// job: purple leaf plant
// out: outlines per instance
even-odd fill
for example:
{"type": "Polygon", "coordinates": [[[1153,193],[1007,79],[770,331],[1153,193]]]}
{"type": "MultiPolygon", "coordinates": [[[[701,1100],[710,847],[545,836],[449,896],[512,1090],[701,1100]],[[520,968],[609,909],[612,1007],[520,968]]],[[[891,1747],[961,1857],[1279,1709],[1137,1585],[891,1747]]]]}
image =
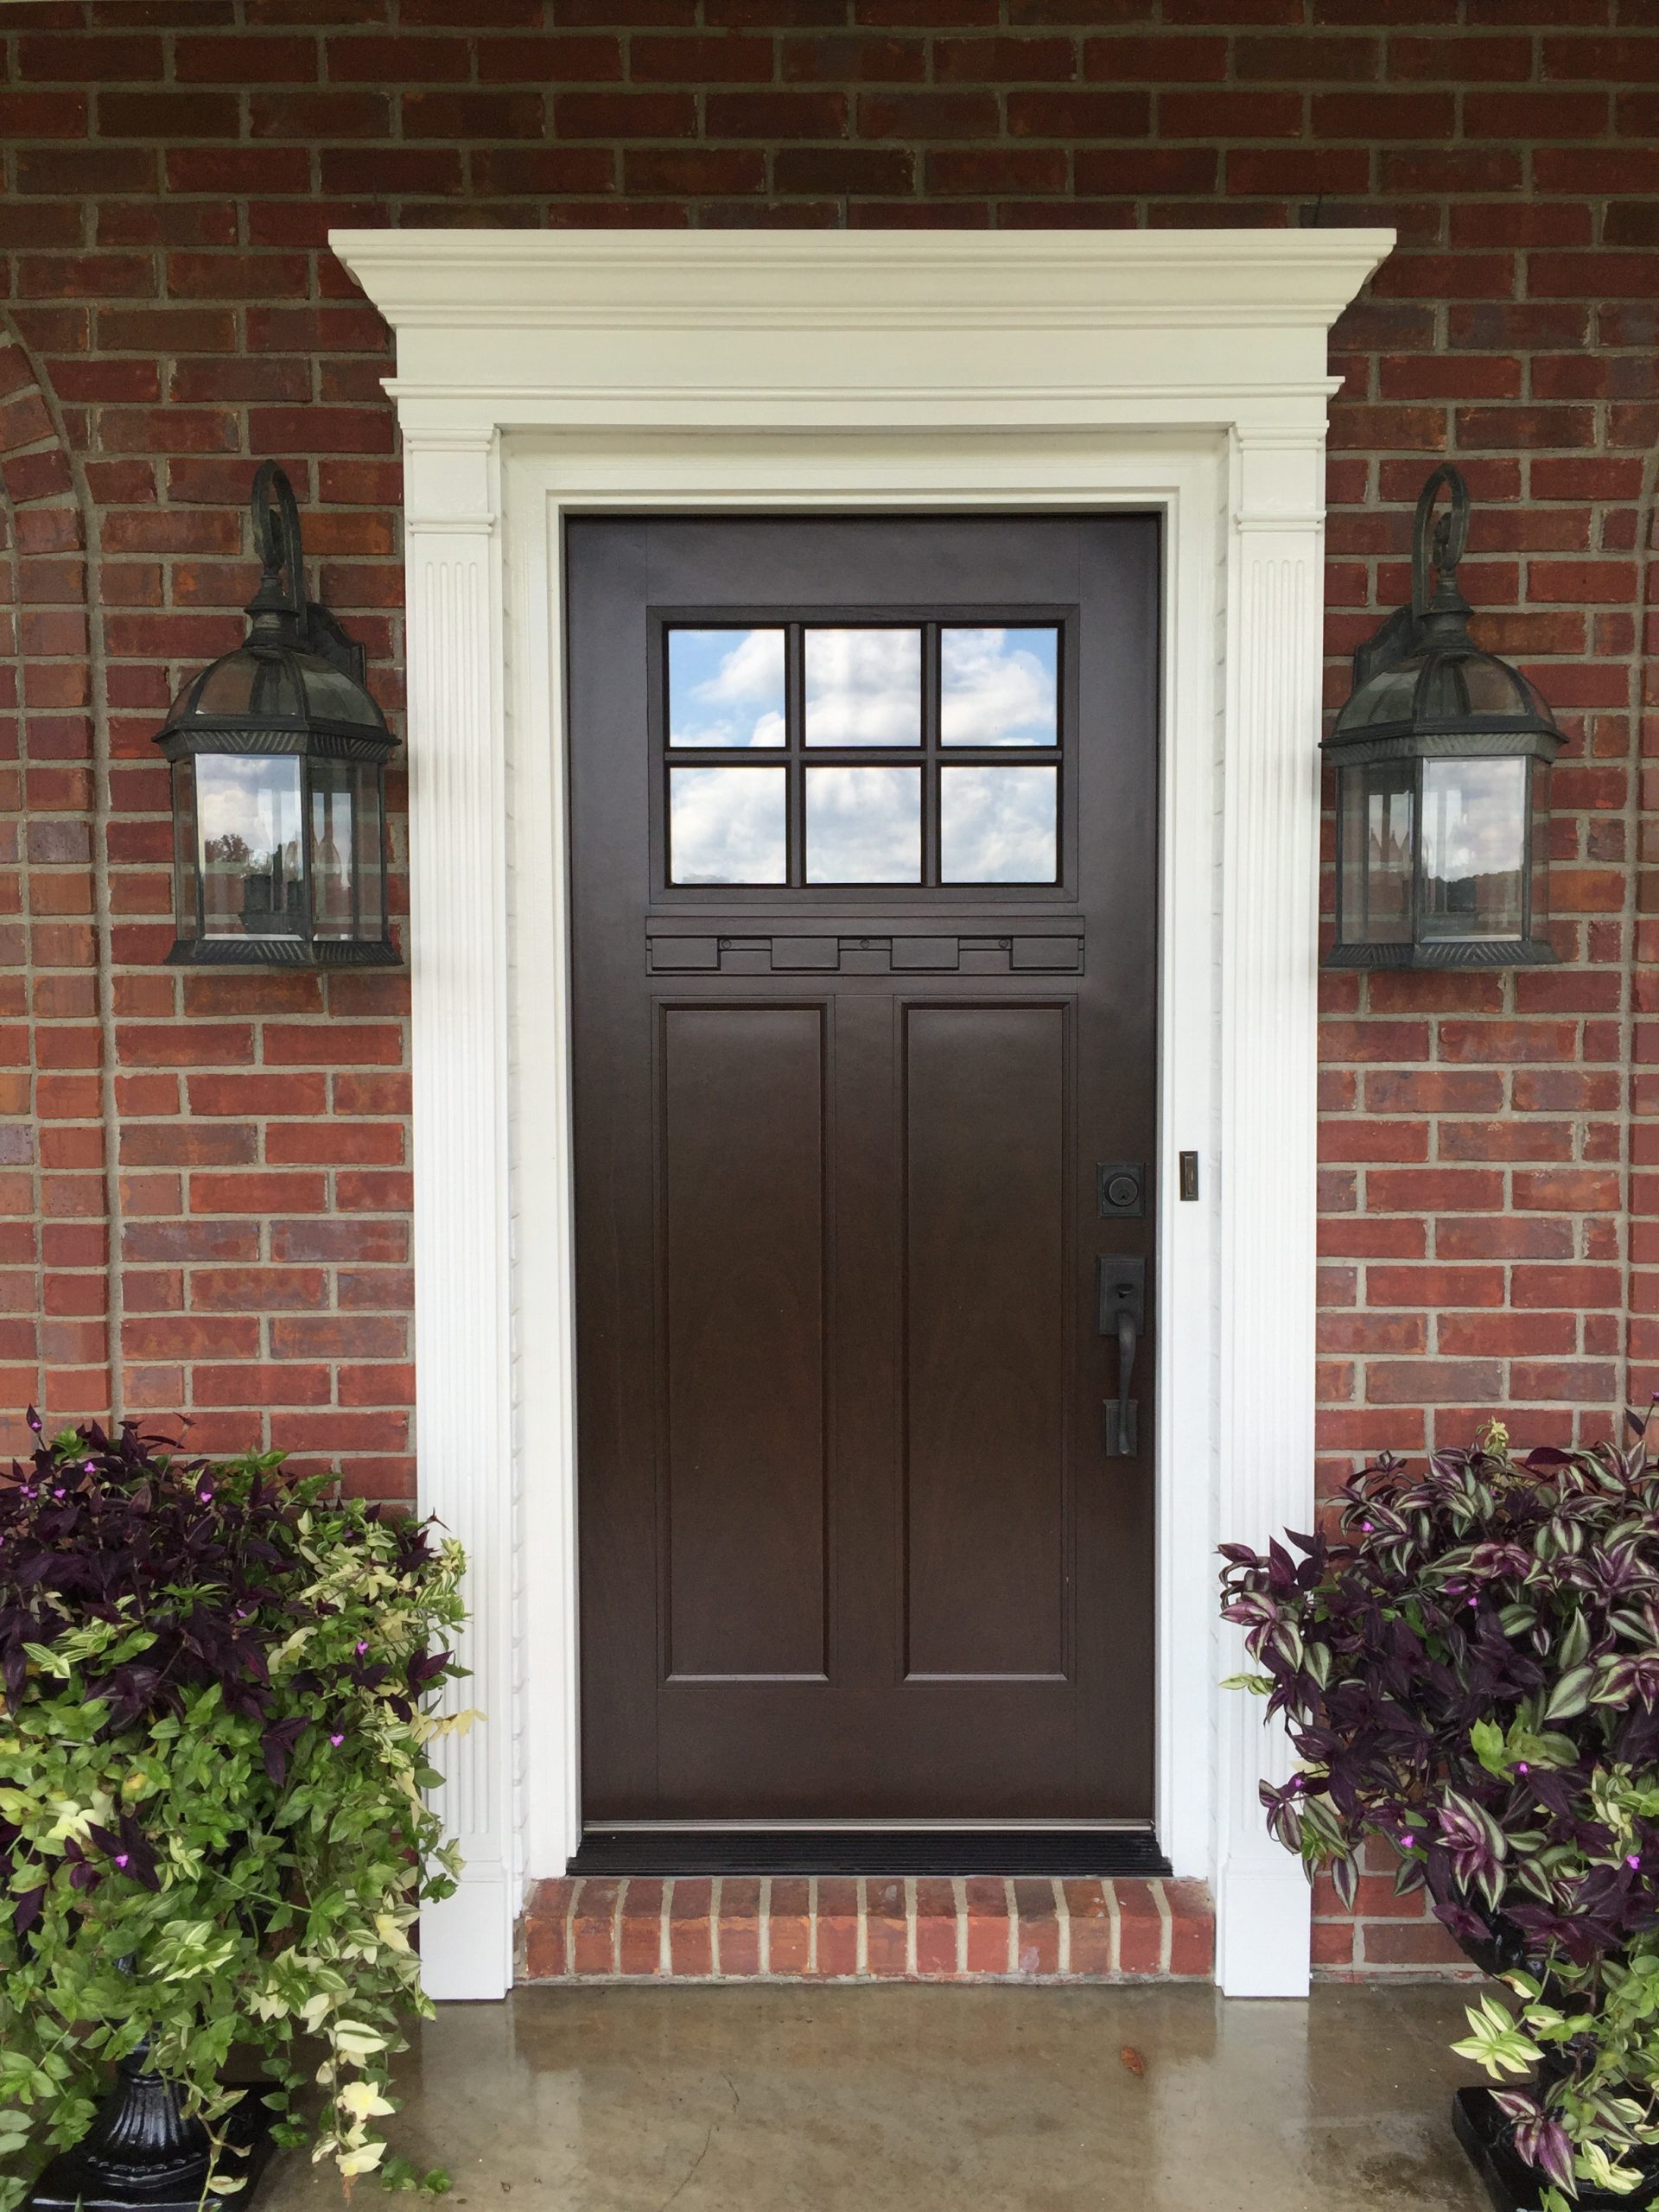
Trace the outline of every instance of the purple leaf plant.
{"type": "Polygon", "coordinates": [[[1402,1895],[1424,1887],[1435,1916],[1488,1971],[1501,1971],[1516,2003],[1471,2010],[1471,2036],[1454,2047],[1510,2084],[1498,2094],[1516,2152],[1539,2171],[1548,2212],[1561,2212],[1585,2187],[1621,2194],[1659,2175],[1659,1467],[1648,1451],[1646,1422],[1633,1415],[1630,1447],[1512,1453],[1505,1429],[1492,1421],[1472,1450],[1440,1452],[1415,1468],[1386,1455],[1344,1485],[1334,1529],[1223,1548],[1224,1617],[1241,1628],[1255,1670],[1230,1685],[1255,1691],[1287,1730],[1300,1764],[1285,1784],[1261,1788],[1270,1831],[1351,1903],[1367,1840],[1388,1846],[1402,1895]]]}

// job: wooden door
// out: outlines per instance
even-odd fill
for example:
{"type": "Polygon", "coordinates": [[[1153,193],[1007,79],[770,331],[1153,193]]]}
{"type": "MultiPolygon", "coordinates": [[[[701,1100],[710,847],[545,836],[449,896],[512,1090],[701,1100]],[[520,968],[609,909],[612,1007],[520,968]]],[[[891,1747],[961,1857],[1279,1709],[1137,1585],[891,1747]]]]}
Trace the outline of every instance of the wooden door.
{"type": "Polygon", "coordinates": [[[1152,1815],[1153,1344],[1136,1350],[1135,1451],[1107,1456],[1102,1408],[1117,1396],[1119,1348],[1097,1314],[1096,1255],[1150,1259],[1154,1220],[1159,526],[1153,517],[589,519],[567,529],[584,1815],[587,1821],[1142,1821],[1152,1815]],[[1144,1208],[1103,1215],[1103,1163],[1147,1166],[1144,1208]]]}

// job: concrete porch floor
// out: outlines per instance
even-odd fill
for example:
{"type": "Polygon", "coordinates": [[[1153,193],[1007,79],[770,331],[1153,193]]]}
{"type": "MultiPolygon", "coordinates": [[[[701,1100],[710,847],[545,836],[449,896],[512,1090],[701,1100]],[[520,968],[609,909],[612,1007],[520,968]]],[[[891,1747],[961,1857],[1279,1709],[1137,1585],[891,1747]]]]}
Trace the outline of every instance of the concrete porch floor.
{"type": "MultiPolygon", "coordinates": [[[[1210,1987],[733,1986],[522,1988],[502,2006],[445,2006],[405,2061],[398,2147],[451,2171],[460,2212],[1476,2212],[1486,2203],[1449,2131],[1450,2089],[1473,2076],[1445,2047],[1461,2027],[1466,1989],[1324,1987],[1308,2003],[1222,2001],[1210,1987]]],[[[276,2168],[262,2196],[265,2212],[308,2212],[339,2201],[339,2182],[293,2155],[276,2168]]]]}

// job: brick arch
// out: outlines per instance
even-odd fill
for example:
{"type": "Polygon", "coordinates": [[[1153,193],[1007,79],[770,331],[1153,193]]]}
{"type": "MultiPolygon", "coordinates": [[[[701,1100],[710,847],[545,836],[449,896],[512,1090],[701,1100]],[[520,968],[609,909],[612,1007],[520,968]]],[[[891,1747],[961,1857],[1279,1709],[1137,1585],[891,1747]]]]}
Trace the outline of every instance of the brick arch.
{"type": "Polygon", "coordinates": [[[25,1440],[17,1414],[35,1402],[54,1423],[110,1412],[109,1200],[105,1173],[105,1014],[95,879],[99,814],[86,514],[67,441],[49,385],[8,317],[0,310],[0,1395],[14,1447],[25,1440]]]}

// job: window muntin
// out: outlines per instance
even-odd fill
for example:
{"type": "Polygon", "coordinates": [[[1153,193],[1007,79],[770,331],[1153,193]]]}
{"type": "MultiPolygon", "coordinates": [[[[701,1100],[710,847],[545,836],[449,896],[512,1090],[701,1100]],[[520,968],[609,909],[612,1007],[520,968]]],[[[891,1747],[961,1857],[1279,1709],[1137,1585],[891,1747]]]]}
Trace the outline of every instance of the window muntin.
{"type": "Polygon", "coordinates": [[[664,777],[666,881],[673,889],[766,886],[817,891],[891,886],[917,890],[976,885],[1052,890],[1065,876],[1061,836],[1069,784],[1062,700],[1064,620],[1057,615],[991,618],[976,609],[974,619],[669,618],[662,624],[660,773],[664,777]]]}

